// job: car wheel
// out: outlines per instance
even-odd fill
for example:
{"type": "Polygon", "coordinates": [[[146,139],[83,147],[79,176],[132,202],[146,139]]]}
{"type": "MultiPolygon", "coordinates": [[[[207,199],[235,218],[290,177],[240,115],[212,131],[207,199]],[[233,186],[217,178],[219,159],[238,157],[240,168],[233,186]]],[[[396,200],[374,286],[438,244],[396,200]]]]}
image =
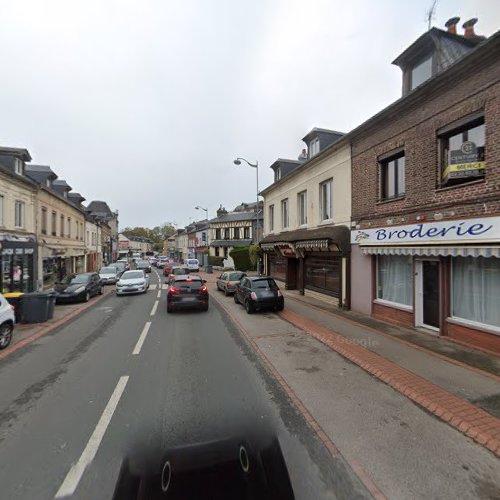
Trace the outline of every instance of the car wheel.
{"type": "Polygon", "coordinates": [[[207,312],[209,308],[209,306],[207,303],[206,305],[202,307],[202,311],[205,312],[207,312]]]}
{"type": "Polygon", "coordinates": [[[84,301],[87,302],[90,300],[90,293],[88,290],[85,294],[84,301]]]}
{"type": "Polygon", "coordinates": [[[249,301],[247,300],[245,303],[245,307],[247,314],[251,314],[254,313],[255,309],[254,305],[249,301]]]}
{"type": "Polygon", "coordinates": [[[98,291],[98,294],[101,295],[103,294],[103,287],[101,286],[98,291]]]}
{"type": "Polygon", "coordinates": [[[167,305],[167,313],[173,313],[173,308],[171,306],[167,305]]]}
{"type": "Polygon", "coordinates": [[[5,349],[10,343],[12,339],[13,330],[14,328],[12,324],[8,323],[5,323],[0,326],[0,349],[5,349]]]}
{"type": "Polygon", "coordinates": [[[283,311],[284,307],[284,304],[281,304],[276,307],[276,311],[283,311]]]}
{"type": "Polygon", "coordinates": [[[236,304],[239,304],[239,300],[236,291],[233,296],[233,299],[236,304]]]}

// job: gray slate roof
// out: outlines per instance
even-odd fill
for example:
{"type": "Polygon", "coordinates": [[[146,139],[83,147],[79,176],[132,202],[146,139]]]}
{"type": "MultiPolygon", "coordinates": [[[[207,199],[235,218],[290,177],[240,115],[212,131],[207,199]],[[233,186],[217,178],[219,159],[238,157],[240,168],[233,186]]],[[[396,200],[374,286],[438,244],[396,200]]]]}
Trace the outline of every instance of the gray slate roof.
{"type": "Polygon", "coordinates": [[[95,200],[89,203],[86,210],[94,215],[105,217],[109,217],[109,218],[113,217],[113,213],[105,201],[95,200]]]}
{"type": "Polygon", "coordinates": [[[252,241],[251,239],[234,239],[230,240],[213,240],[210,244],[211,247],[226,247],[245,246],[249,245],[253,242],[252,241]]]}
{"type": "MultiPolygon", "coordinates": [[[[221,223],[228,222],[243,221],[256,219],[256,212],[231,212],[226,214],[225,214],[220,217],[213,219],[209,222],[214,223],[221,223]]],[[[259,214],[262,215],[262,211],[259,211],[259,214]]]]}

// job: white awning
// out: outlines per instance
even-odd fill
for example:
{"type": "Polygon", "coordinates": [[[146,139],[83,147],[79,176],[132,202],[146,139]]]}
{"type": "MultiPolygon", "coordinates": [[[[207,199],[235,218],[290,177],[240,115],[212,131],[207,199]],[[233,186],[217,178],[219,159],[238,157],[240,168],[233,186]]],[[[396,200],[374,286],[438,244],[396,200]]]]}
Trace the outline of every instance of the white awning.
{"type": "Polygon", "coordinates": [[[368,255],[399,255],[422,256],[451,256],[474,257],[493,257],[500,258],[500,246],[430,246],[412,247],[390,246],[361,246],[360,248],[363,254],[368,255]]]}

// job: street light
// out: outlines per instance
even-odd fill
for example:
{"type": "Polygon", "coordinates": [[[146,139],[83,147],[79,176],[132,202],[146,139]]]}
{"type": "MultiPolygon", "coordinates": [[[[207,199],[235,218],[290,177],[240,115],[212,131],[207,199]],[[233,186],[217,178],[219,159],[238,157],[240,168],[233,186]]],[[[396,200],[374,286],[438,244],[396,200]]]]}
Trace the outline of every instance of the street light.
{"type": "MultiPolygon", "coordinates": [[[[250,162],[244,158],[238,157],[232,162],[237,166],[241,165],[242,160],[249,166],[256,169],[256,228],[256,243],[258,244],[260,240],[259,231],[259,192],[258,169],[258,160],[254,164],[250,162]]],[[[260,258],[258,261],[257,270],[258,274],[260,274],[260,258]]]]}
{"type": "Polygon", "coordinates": [[[204,208],[200,206],[196,206],[195,209],[200,210],[202,210],[206,212],[206,217],[208,221],[208,209],[206,208],[204,208]]]}
{"type": "MultiPolygon", "coordinates": [[[[198,206],[195,207],[196,210],[201,210],[205,211],[207,223],[208,223],[209,218],[208,213],[208,208],[204,208],[198,205],[198,206]]],[[[207,232],[206,243],[206,248],[208,251],[209,243],[209,234],[210,230],[209,228],[207,232]]],[[[203,256],[203,261],[204,265],[208,265],[208,255],[205,259],[205,256],[203,256]]]]}

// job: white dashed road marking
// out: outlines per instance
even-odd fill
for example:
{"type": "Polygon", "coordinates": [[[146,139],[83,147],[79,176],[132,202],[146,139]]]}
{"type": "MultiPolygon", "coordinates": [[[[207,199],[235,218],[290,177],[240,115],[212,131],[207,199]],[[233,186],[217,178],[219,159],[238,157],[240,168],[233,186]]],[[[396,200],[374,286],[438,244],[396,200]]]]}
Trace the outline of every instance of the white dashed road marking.
{"type": "Polygon", "coordinates": [[[72,466],[56,494],[55,498],[60,498],[73,495],[80,481],[87,466],[91,463],[95,456],[108,426],[120,400],[129,378],[128,376],[121,376],[117,385],[92,434],[88,442],[77,463],[72,466]]]}
{"type": "Polygon", "coordinates": [[[151,322],[147,321],[143,329],[135,347],[132,353],[134,355],[138,355],[140,352],[148,332],[151,325],[151,322]]]}
{"type": "Polygon", "coordinates": [[[156,300],[150,313],[150,316],[153,316],[156,312],[159,302],[160,301],[156,300]]]}

